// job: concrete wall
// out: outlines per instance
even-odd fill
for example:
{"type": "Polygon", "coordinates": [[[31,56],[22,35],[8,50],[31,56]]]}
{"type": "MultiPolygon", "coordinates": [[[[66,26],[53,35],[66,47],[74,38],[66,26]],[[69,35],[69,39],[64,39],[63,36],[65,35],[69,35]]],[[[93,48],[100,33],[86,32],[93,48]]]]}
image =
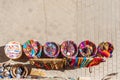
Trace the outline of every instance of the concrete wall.
{"type": "MultiPolygon", "coordinates": [[[[46,71],[48,72],[48,76],[53,75],[51,76],[59,74],[57,75],[72,77],[76,77],[80,76],[85,77],[92,77],[92,80],[100,80],[101,78],[109,73],[118,72],[119,74],[115,76],[113,80],[118,80],[120,79],[120,60],[119,56],[120,52],[120,22],[120,0],[0,0],[0,43],[1,49],[0,54],[2,54],[3,50],[2,50],[4,45],[8,42],[12,40],[20,41],[22,43],[29,39],[36,39],[40,41],[43,45],[46,41],[54,41],[60,43],[65,40],[74,40],[77,44],[84,40],[88,39],[96,43],[96,45],[103,41],[108,41],[112,42],[115,48],[113,55],[113,58],[109,59],[108,60],[107,62],[103,63],[98,66],[92,68],[92,73],[89,73],[88,69],[84,69],[66,70],[65,72],[57,71],[46,71]]],[[[0,55],[0,60],[3,61],[8,59],[2,55],[0,55]]]]}

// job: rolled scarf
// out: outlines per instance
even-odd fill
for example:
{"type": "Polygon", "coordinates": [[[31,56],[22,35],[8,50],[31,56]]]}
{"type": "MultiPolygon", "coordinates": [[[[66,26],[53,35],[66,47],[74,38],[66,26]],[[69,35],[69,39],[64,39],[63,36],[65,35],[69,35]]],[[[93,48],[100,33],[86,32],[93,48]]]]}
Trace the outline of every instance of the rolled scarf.
{"type": "Polygon", "coordinates": [[[92,42],[88,40],[81,42],[78,47],[78,53],[80,57],[94,57],[96,52],[96,45],[92,42]]]}
{"type": "Polygon", "coordinates": [[[47,57],[57,57],[58,56],[60,52],[60,48],[59,45],[54,42],[46,42],[44,46],[44,52],[47,57]]]}
{"type": "Polygon", "coordinates": [[[112,57],[112,53],[114,49],[113,45],[109,42],[103,42],[99,44],[97,50],[97,56],[102,57],[106,57],[107,58],[112,57]]]}
{"type": "Polygon", "coordinates": [[[66,62],[65,67],[68,68],[81,68],[88,67],[95,66],[99,64],[101,64],[99,63],[106,61],[102,58],[98,57],[93,58],[81,57],[77,57],[75,58],[70,58],[66,59],[66,62]]]}
{"type": "Polygon", "coordinates": [[[13,59],[19,59],[22,55],[22,48],[20,43],[16,41],[12,41],[8,43],[7,43],[4,48],[5,52],[5,54],[8,58],[13,59]]]}
{"type": "Polygon", "coordinates": [[[16,64],[12,66],[10,72],[11,70],[11,74],[13,78],[26,78],[28,75],[28,68],[25,66],[21,64],[16,64]]]}
{"type": "Polygon", "coordinates": [[[71,58],[75,58],[76,57],[78,53],[77,52],[77,45],[72,41],[64,41],[61,45],[61,52],[64,57],[71,58]]]}
{"type": "Polygon", "coordinates": [[[23,50],[25,54],[28,58],[40,58],[42,53],[42,46],[38,41],[34,40],[29,40],[23,44],[23,50]]]}
{"type": "Polygon", "coordinates": [[[90,67],[98,65],[102,62],[106,62],[105,61],[104,59],[99,57],[94,57],[96,58],[92,58],[94,59],[89,63],[87,67],[90,67]]]}

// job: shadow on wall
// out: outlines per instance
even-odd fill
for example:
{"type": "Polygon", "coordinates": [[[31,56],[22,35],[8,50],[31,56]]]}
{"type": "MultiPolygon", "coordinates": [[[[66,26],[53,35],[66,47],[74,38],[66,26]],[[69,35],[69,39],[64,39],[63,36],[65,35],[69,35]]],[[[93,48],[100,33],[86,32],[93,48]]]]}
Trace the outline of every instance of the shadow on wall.
{"type": "Polygon", "coordinates": [[[4,50],[4,46],[1,46],[0,49],[0,63],[5,62],[9,60],[10,60],[10,59],[6,57],[4,50]]]}
{"type": "MultiPolygon", "coordinates": [[[[10,60],[5,54],[4,47],[6,46],[1,46],[0,49],[0,63],[2,63],[10,60]]],[[[21,57],[19,58],[21,59],[15,60],[13,61],[22,62],[27,62],[29,60],[24,53],[23,53],[21,57]]]]}
{"type": "Polygon", "coordinates": [[[111,80],[112,78],[113,77],[117,75],[119,73],[110,73],[112,74],[108,74],[101,79],[102,80],[111,80]]]}

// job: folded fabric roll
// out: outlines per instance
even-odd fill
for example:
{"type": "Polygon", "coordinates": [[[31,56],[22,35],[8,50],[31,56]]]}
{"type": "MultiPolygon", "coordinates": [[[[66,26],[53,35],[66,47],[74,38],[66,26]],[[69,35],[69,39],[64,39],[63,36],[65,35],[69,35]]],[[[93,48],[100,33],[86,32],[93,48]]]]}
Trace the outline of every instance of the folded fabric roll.
{"type": "Polygon", "coordinates": [[[12,66],[10,72],[11,70],[11,74],[13,78],[26,78],[28,75],[28,68],[25,66],[21,64],[16,64],[12,66]]]}
{"type": "Polygon", "coordinates": [[[106,57],[107,58],[112,57],[112,53],[114,49],[113,45],[109,42],[103,42],[99,44],[97,50],[97,56],[102,57],[106,57]]]}
{"type": "Polygon", "coordinates": [[[72,58],[76,57],[78,53],[77,52],[77,45],[72,41],[64,41],[61,45],[61,51],[62,55],[68,58],[72,58]]]}
{"type": "Polygon", "coordinates": [[[60,52],[60,48],[59,45],[54,42],[46,42],[44,46],[44,52],[46,56],[51,57],[57,57],[58,56],[60,52]]]}
{"type": "Polygon", "coordinates": [[[42,46],[38,41],[34,40],[29,40],[23,44],[23,50],[25,54],[28,58],[40,58],[42,53],[42,46]]]}
{"type": "Polygon", "coordinates": [[[8,58],[13,59],[19,59],[22,55],[22,48],[20,43],[16,41],[10,41],[10,42],[6,44],[4,50],[5,50],[5,54],[8,58]]]}
{"type": "Polygon", "coordinates": [[[88,40],[81,42],[78,47],[78,53],[80,57],[94,57],[96,52],[96,45],[92,42],[88,40]]]}
{"type": "Polygon", "coordinates": [[[92,58],[94,59],[89,63],[87,67],[90,67],[95,66],[101,63],[101,62],[105,62],[105,60],[104,59],[99,57],[94,57],[96,58],[92,58]]]}

